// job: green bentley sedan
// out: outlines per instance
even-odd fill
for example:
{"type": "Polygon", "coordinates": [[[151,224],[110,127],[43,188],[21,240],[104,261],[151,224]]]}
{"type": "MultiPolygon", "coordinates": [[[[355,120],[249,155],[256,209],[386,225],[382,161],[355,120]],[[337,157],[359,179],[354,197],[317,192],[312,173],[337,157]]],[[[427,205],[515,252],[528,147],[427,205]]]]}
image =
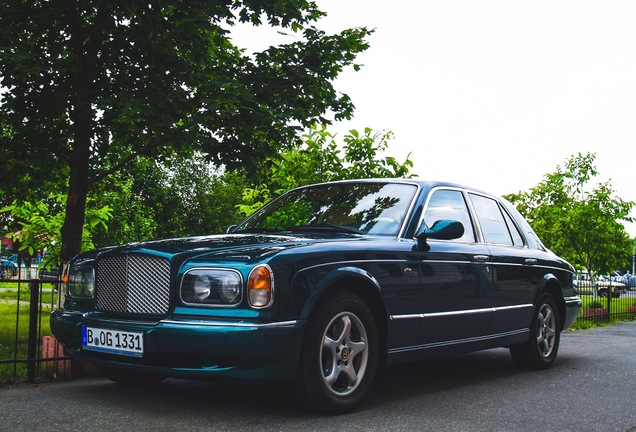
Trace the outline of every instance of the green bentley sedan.
{"type": "Polygon", "coordinates": [[[280,381],[289,384],[308,408],[326,413],[344,413],[357,407],[369,391],[380,368],[406,362],[496,347],[509,347],[512,359],[522,367],[540,369],[551,367],[557,356],[561,332],[574,322],[582,304],[573,286],[573,267],[546,248],[514,207],[499,197],[461,185],[440,182],[383,179],[333,182],[297,188],[280,196],[223,234],[129,244],[82,253],[69,263],[64,307],[51,313],[51,329],[68,354],[96,365],[108,379],[125,384],[157,383],[169,377],[192,379],[231,378],[280,381]]]}

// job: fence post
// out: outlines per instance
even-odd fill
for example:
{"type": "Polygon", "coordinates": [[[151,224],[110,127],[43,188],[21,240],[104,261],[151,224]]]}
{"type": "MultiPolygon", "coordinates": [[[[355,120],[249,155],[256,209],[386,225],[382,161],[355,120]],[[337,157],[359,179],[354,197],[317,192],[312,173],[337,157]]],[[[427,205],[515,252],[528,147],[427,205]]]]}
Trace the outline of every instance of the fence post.
{"type": "Polygon", "coordinates": [[[35,383],[36,369],[37,341],[39,297],[40,287],[40,281],[36,279],[30,279],[30,304],[29,327],[27,351],[27,379],[29,383],[35,383]]]}

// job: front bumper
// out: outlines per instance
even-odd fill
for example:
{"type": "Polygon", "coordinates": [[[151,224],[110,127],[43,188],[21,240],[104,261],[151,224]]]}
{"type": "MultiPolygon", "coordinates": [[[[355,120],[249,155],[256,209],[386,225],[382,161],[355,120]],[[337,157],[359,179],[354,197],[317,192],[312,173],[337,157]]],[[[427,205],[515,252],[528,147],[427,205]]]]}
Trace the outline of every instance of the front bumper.
{"type": "Polygon", "coordinates": [[[120,320],[100,317],[60,309],[51,312],[51,330],[70,355],[84,360],[94,365],[138,370],[173,377],[201,379],[207,378],[276,379],[289,379],[295,376],[302,344],[304,321],[261,323],[232,320],[207,320],[183,318],[173,318],[154,321],[120,320]],[[83,350],[81,343],[82,326],[105,328],[119,331],[144,332],[144,354],[141,358],[83,350]]]}
{"type": "Polygon", "coordinates": [[[582,307],[582,299],[578,296],[573,296],[564,298],[565,304],[565,311],[564,324],[563,329],[570,327],[574,323],[578,316],[582,307]]]}

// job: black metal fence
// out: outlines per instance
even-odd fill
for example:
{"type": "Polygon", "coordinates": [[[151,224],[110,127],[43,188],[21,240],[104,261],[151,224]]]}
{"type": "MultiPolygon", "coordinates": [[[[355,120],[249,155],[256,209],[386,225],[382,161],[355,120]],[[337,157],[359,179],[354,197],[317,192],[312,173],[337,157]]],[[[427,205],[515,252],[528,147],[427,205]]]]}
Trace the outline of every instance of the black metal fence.
{"type": "MultiPolygon", "coordinates": [[[[0,279],[0,382],[33,382],[46,380],[67,379],[96,372],[94,370],[65,356],[61,347],[51,335],[49,327],[49,317],[51,310],[61,306],[61,284],[58,280],[43,281],[39,279],[0,279]]],[[[592,295],[582,295],[583,305],[577,322],[585,322],[636,319],[636,286],[610,298],[605,298],[592,295]]]]}
{"type": "Polygon", "coordinates": [[[605,291],[603,296],[593,295],[594,294],[585,295],[581,295],[583,302],[583,307],[579,316],[578,320],[583,321],[602,321],[636,319],[636,287],[625,286],[615,290],[611,298],[605,291]]]}
{"type": "Polygon", "coordinates": [[[57,280],[43,282],[39,279],[18,279],[0,279],[0,383],[27,381],[32,383],[40,380],[66,379],[71,377],[71,360],[65,356],[59,344],[51,335],[49,324],[50,311],[60,306],[61,298],[60,293],[61,283],[57,280]]]}

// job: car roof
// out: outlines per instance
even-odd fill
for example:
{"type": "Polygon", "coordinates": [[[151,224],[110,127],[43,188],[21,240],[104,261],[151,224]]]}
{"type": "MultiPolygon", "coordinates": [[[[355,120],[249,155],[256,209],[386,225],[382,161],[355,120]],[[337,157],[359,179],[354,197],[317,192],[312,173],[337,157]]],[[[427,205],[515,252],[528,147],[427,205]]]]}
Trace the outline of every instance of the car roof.
{"type": "Polygon", "coordinates": [[[368,178],[364,179],[355,179],[337,180],[313,184],[298,187],[297,189],[313,186],[327,184],[350,183],[372,182],[375,183],[379,182],[386,183],[401,183],[418,185],[423,189],[431,189],[439,187],[449,187],[461,189],[466,189],[494,197],[501,198],[495,194],[469,185],[457,183],[449,181],[439,180],[428,180],[417,178],[368,178]]]}

